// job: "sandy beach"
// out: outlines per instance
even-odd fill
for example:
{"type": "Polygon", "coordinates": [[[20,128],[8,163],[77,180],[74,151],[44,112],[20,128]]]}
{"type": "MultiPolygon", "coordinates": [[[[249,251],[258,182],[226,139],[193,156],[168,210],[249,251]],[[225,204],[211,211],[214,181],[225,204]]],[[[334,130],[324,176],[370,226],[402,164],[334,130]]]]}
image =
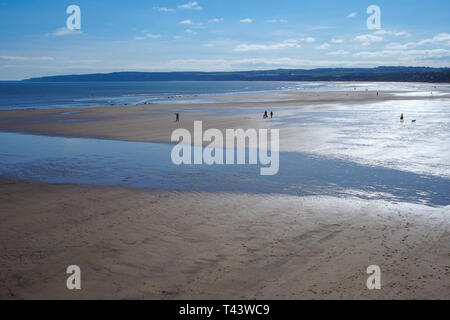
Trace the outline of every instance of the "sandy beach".
{"type": "MultiPolygon", "coordinates": [[[[5,299],[270,299],[450,299],[450,241],[449,206],[435,206],[357,197],[297,196],[282,194],[252,194],[241,192],[185,192],[104,186],[44,183],[4,179],[0,183],[1,222],[0,227],[0,298],[5,299]],[[82,291],[67,291],[65,267],[72,264],[80,265],[82,272],[82,291]],[[367,290],[368,265],[379,265],[382,271],[382,290],[367,290]]],[[[262,120],[262,109],[273,109],[276,116],[291,117],[292,107],[307,114],[340,110],[345,111],[342,106],[368,108],[377,103],[383,107],[397,101],[410,102],[421,101],[439,102],[444,97],[397,96],[392,92],[344,92],[291,93],[269,102],[258,101],[198,104],[177,104],[67,109],[0,111],[0,130],[54,136],[95,138],[128,141],[169,142],[172,131],[177,128],[192,129],[193,120],[202,120],[205,128],[269,128],[288,123],[277,119],[262,120]],[[216,111],[243,108],[243,113],[233,114],[216,111]],[[176,110],[182,110],[182,122],[174,123],[176,110]]],[[[302,126],[286,125],[280,137],[282,151],[330,153],[330,146],[346,140],[343,133],[335,134],[338,127],[351,128],[338,121],[330,127],[303,119],[302,126]]],[[[419,162],[411,165],[411,158],[404,157],[397,167],[412,171],[433,170],[447,174],[447,167],[435,165],[430,169],[419,162]]],[[[366,159],[371,159],[374,154],[382,156],[378,149],[367,150],[366,159]]],[[[352,150],[347,147],[336,150],[350,156],[352,150]]],[[[384,153],[387,164],[397,154],[384,153]]],[[[446,152],[436,162],[445,164],[446,152]]],[[[397,109],[392,113],[397,126],[397,109]]],[[[369,125],[366,132],[376,132],[369,125]]],[[[415,132],[409,139],[417,141],[415,132]]],[[[365,144],[359,143],[359,153],[365,144]]]]}
{"type": "Polygon", "coordinates": [[[85,186],[41,184],[21,182],[2,182],[0,186],[2,209],[0,271],[0,297],[4,299],[28,299],[32,298],[77,299],[303,299],[450,299],[450,288],[448,208],[435,208],[401,203],[395,204],[372,200],[305,197],[271,196],[240,194],[182,193],[85,186]],[[65,267],[75,263],[82,268],[82,291],[68,291],[65,285],[65,267]],[[366,289],[366,268],[373,263],[382,268],[382,291],[366,289]]]}
{"type": "MultiPolygon", "coordinates": [[[[382,1],[375,3],[320,1],[82,1],[73,2],[35,1],[26,5],[19,1],[1,0],[0,13],[0,300],[8,300],[15,315],[18,300],[145,300],[146,313],[172,319],[254,318],[283,319],[306,312],[304,300],[363,300],[380,305],[378,300],[450,300],[450,1],[382,1]]],[[[399,315],[417,310],[399,302],[399,315]]],[[[331,307],[328,311],[347,315],[354,310],[331,307]]],[[[322,314],[314,302],[312,315],[322,314]]],[[[52,311],[46,302],[42,314],[52,311]]]]}
{"type": "Polygon", "coordinates": [[[438,100],[443,98],[437,95],[424,98],[423,96],[397,96],[398,92],[385,91],[378,94],[373,91],[334,91],[332,92],[313,92],[291,93],[281,92],[278,96],[264,98],[271,101],[260,101],[259,97],[251,96],[247,97],[247,102],[198,103],[186,104],[167,104],[132,106],[110,106],[91,108],[70,108],[43,110],[22,110],[0,111],[0,130],[6,131],[75,137],[89,137],[118,140],[139,141],[169,142],[173,130],[180,127],[193,130],[193,120],[202,120],[204,129],[215,128],[222,130],[229,128],[267,128],[272,123],[262,120],[263,110],[294,107],[304,108],[314,106],[337,104],[361,105],[386,101],[405,101],[438,100]],[[255,109],[251,113],[241,114],[228,114],[219,116],[209,109],[248,108],[255,109]],[[188,110],[181,114],[181,122],[175,123],[175,110],[188,110]]]}

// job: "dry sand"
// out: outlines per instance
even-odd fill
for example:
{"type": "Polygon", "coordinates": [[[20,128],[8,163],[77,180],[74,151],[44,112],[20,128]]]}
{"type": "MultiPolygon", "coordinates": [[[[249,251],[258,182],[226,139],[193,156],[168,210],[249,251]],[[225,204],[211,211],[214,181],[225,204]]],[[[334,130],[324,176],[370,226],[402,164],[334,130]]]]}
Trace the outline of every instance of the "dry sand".
{"type": "Polygon", "coordinates": [[[174,299],[450,299],[450,245],[449,208],[435,208],[401,203],[395,204],[373,200],[281,196],[275,195],[184,193],[89,186],[59,185],[4,181],[0,185],[1,220],[0,231],[0,299],[55,298],[174,299]],[[72,264],[80,265],[82,272],[82,290],[67,291],[65,268],[72,264]],[[382,289],[371,291],[366,288],[366,268],[373,264],[379,265],[382,272],[382,289]]]}

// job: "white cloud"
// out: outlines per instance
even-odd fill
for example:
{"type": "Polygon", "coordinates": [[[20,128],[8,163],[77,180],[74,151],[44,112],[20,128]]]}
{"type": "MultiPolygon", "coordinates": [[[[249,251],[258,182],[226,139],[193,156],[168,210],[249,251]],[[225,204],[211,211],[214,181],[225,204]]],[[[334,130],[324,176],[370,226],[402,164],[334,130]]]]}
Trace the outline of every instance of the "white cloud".
{"type": "Polygon", "coordinates": [[[240,22],[243,23],[251,23],[254,21],[250,18],[244,18],[246,19],[241,19],[240,22]]]}
{"type": "Polygon", "coordinates": [[[236,47],[235,47],[233,51],[238,52],[258,51],[265,50],[263,51],[273,50],[277,50],[293,48],[299,48],[301,47],[300,42],[300,40],[290,39],[282,42],[269,44],[241,44],[236,47]]]}
{"type": "Polygon", "coordinates": [[[323,44],[317,47],[317,49],[319,49],[324,50],[329,48],[330,46],[331,45],[327,43],[323,43],[323,44]]]}
{"type": "Polygon", "coordinates": [[[191,25],[194,23],[190,20],[182,20],[184,21],[180,21],[179,24],[186,25],[191,25]]]}
{"type": "Polygon", "coordinates": [[[311,37],[306,37],[308,38],[304,39],[306,42],[311,43],[315,42],[315,38],[311,37]]]}
{"type": "Polygon", "coordinates": [[[183,32],[188,33],[194,33],[191,29],[187,29],[183,32]]]}
{"type": "Polygon", "coordinates": [[[427,39],[422,41],[422,42],[427,43],[433,43],[444,42],[447,44],[445,45],[450,45],[450,34],[446,33],[440,33],[431,39],[427,39]]]}
{"type": "Polygon", "coordinates": [[[352,18],[357,16],[357,13],[355,12],[350,13],[347,17],[349,18],[352,18]]]}
{"type": "Polygon", "coordinates": [[[409,33],[405,32],[396,32],[385,30],[379,30],[373,33],[376,35],[386,35],[401,36],[410,37],[411,35],[409,33]]]}
{"type": "Polygon", "coordinates": [[[425,45],[429,45],[432,44],[450,46],[450,34],[446,33],[441,33],[431,38],[422,40],[418,42],[411,42],[403,44],[392,43],[387,46],[389,49],[404,50],[413,48],[425,45]]]}
{"type": "Polygon", "coordinates": [[[71,30],[66,27],[62,27],[54,31],[53,34],[55,36],[63,36],[67,35],[82,34],[81,30],[71,30]]]}
{"type": "Polygon", "coordinates": [[[286,19],[278,19],[280,20],[274,19],[268,19],[270,20],[266,20],[266,22],[271,23],[278,23],[276,22],[283,23],[288,23],[288,20],[286,19]]]}
{"type": "Polygon", "coordinates": [[[360,35],[354,38],[355,41],[362,43],[362,45],[367,46],[373,44],[371,43],[379,42],[383,41],[383,37],[370,34],[363,34],[365,35],[360,35]]]}
{"type": "Polygon", "coordinates": [[[444,49],[431,49],[429,50],[394,50],[372,51],[364,51],[353,54],[353,57],[362,58],[381,58],[394,57],[396,58],[401,57],[410,59],[414,58],[427,59],[450,57],[450,50],[444,49]]]}
{"type": "Polygon", "coordinates": [[[153,11],[154,10],[161,12],[173,12],[176,10],[174,9],[163,7],[153,7],[153,11]]]}
{"type": "Polygon", "coordinates": [[[349,52],[345,50],[338,50],[336,51],[328,52],[327,55],[347,55],[351,52],[349,52]]]}
{"type": "Polygon", "coordinates": [[[385,30],[379,30],[375,32],[374,33],[374,34],[381,35],[386,35],[390,33],[391,32],[389,32],[385,30]]]}
{"type": "Polygon", "coordinates": [[[406,32],[395,32],[394,35],[397,36],[402,36],[409,37],[412,35],[406,32]]]}
{"type": "Polygon", "coordinates": [[[156,34],[148,33],[142,36],[135,36],[135,40],[141,40],[150,39],[154,39],[161,38],[161,35],[160,34],[156,34]]]}
{"type": "Polygon", "coordinates": [[[154,39],[159,38],[162,36],[159,34],[155,34],[149,33],[145,36],[147,36],[147,38],[151,38],[154,39]]]}
{"type": "Polygon", "coordinates": [[[192,1],[182,5],[179,5],[178,8],[183,9],[200,10],[204,9],[199,5],[200,4],[196,1],[192,1]]]}
{"type": "Polygon", "coordinates": [[[331,42],[336,44],[340,44],[344,42],[344,40],[340,39],[333,38],[331,41],[331,42]]]}
{"type": "Polygon", "coordinates": [[[0,59],[6,60],[17,61],[50,61],[55,59],[52,57],[47,56],[37,57],[33,57],[15,56],[0,56],[0,59]]]}
{"type": "Polygon", "coordinates": [[[210,20],[209,19],[208,23],[219,23],[223,21],[225,19],[221,18],[215,18],[210,20]]]}

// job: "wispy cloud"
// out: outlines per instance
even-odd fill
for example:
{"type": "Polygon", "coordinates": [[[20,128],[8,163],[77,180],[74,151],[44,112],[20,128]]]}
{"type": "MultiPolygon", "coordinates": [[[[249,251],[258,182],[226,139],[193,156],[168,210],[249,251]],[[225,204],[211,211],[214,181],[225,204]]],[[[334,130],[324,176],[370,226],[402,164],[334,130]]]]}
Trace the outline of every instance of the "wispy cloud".
{"type": "Polygon", "coordinates": [[[50,61],[55,59],[52,57],[47,56],[35,57],[17,56],[0,56],[0,59],[6,60],[17,61],[50,61]]]}
{"type": "Polygon", "coordinates": [[[300,44],[301,40],[291,39],[277,43],[265,44],[241,44],[235,47],[233,51],[238,52],[259,51],[277,50],[293,48],[300,48],[301,46],[300,44]]]}
{"type": "Polygon", "coordinates": [[[350,52],[345,50],[336,50],[338,51],[334,51],[326,53],[328,55],[346,55],[350,54],[350,52]]]}
{"type": "Polygon", "coordinates": [[[276,22],[283,23],[288,23],[288,20],[286,19],[268,19],[270,20],[266,20],[266,22],[271,23],[278,23],[276,22]]]}
{"type": "Polygon", "coordinates": [[[415,58],[426,59],[445,58],[443,57],[450,58],[450,50],[444,49],[426,49],[424,50],[393,50],[371,51],[364,51],[353,54],[353,57],[362,58],[380,58],[393,57],[397,58],[401,57],[406,58],[415,58]]]}
{"type": "Polygon", "coordinates": [[[175,9],[164,7],[153,7],[153,11],[154,10],[161,12],[174,12],[175,10],[175,9]]]}
{"type": "Polygon", "coordinates": [[[450,46],[450,34],[446,33],[441,33],[431,38],[426,39],[416,42],[410,42],[403,44],[392,43],[388,45],[388,48],[391,49],[403,50],[408,49],[419,47],[419,46],[435,44],[440,45],[450,46]]]}
{"type": "Polygon", "coordinates": [[[178,8],[183,9],[200,10],[204,9],[199,5],[200,4],[196,1],[192,1],[182,5],[179,5],[178,8]]]}
{"type": "Polygon", "coordinates": [[[379,30],[375,32],[374,33],[374,34],[379,35],[390,35],[400,37],[400,36],[409,37],[411,36],[411,34],[401,31],[403,32],[397,32],[385,30],[383,29],[384,30],[379,30]]]}
{"type": "Polygon", "coordinates": [[[218,23],[223,22],[224,19],[222,18],[215,18],[210,20],[209,19],[208,23],[218,23]]]}
{"type": "Polygon", "coordinates": [[[61,27],[63,28],[59,28],[53,32],[53,35],[56,36],[62,36],[78,34],[82,34],[82,31],[80,30],[71,30],[66,27],[61,27]]]}
{"type": "Polygon", "coordinates": [[[330,48],[330,44],[328,43],[323,43],[323,44],[317,47],[317,49],[324,50],[330,48]]]}
{"type": "Polygon", "coordinates": [[[254,21],[250,18],[244,18],[246,19],[241,19],[240,22],[243,23],[251,23],[254,21]]]}
{"type": "Polygon", "coordinates": [[[357,13],[355,12],[350,13],[347,17],[349,18],[353,18],[357,16],[357,13]]]}
{"type": "Polygon", "coordinates": [[[363,35],[355,36],[354,41],[360,42],[362,45],[367,46],[371,45],[372,43],[379,42],[383,41],[384,39],[383,37],[371,34],[365,34],[363,35]]]}
{"type": "Polygon", "coordinates": [[[181,21],[177,24],[186,25],[191,25],[194,23],[190,20],[184,20],[182,21],[181,21]]]}
{"type": "Polygon", "coordinates": [[[140,36],[135,36],[135,38],[133,39],[138,40],[153,39],[157,39],[162,37],[160,36],[162,35],[158,34],[147,33],[147,34],[140,36]]]}
{"type": "Polygon", "coordinates": [[[344,40],[335,38],[334,37],[331,41],[331,42],[336,44],[340,44],[344,42],[344,40]]]}

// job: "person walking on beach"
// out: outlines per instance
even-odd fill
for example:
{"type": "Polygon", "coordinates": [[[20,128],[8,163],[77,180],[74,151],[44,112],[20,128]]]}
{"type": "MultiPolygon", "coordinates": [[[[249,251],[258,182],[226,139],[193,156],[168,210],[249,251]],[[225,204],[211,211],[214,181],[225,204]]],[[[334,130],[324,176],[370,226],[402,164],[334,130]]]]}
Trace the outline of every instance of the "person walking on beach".
{"type": "Polygon", "coordinates": [[[265,111],[263,116],[263,120],[264,119],[268,118],[268,113],[269,112],[265,111]]]}
{"type": "Polygon", "coordinates": [[[405,120],[404,119],[403,112],[400,117],[400,120],[401,122],[405,120]]]}
{"type": "Polygon", "coordinates": [[[179,122],[179,113],[176,113],[176,121],[174,122],[179,122]]]}
{"type": "Polygon", "coordinates": [[[271,120],[273,117],[273,112],[271,110],[270,115],[271,120]]]}

